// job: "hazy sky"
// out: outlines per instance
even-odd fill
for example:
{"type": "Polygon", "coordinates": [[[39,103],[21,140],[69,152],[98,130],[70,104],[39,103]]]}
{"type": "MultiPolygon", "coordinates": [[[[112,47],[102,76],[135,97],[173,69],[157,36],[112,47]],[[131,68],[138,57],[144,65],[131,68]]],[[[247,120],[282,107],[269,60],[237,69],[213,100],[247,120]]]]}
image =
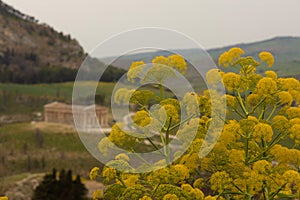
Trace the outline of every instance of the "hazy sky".
{"type": "MultiPolygon", "coordinates": [[[[2,0],[25,13],[33,16],[41,22],[44,22],[52,26],[57,30],[70,34],[78,40],[85,50],[89,52],[99,43],[111,36],[120,32],[135,28],[147,26],[162,27],[177,30],[197,40],[200,44],[206,48],[219,47],[230,44],[234,44],[242,42],[251,42],[266,39],[277,36],[300,36],[300,0],[185,0],[84,0],[2,0]]],[[[114,52],[107,52],[107,54],[114,54],[114,52]]],[[[184,46],[180,48],[188,48],[184,46]]]]}

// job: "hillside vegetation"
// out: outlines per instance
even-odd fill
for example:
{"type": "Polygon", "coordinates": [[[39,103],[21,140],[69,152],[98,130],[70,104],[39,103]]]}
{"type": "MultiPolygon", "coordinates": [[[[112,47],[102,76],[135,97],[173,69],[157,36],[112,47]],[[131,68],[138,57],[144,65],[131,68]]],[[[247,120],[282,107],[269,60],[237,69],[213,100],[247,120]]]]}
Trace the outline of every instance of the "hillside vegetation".
{"type": "MultiPolygon", "coordinates": [[[[57,31],[48,25],[39,23],[34,17],[27,15],[0,1],[0,82],[27,83],[27,84],[38,83],[48,83],[74,81],[79,67],[87,55],[76,39],[57,31]]],[[[126,72],[110,65],[104,73],[102,81],[111,82],[116,80],[126,72]]],[[[96,59],[90,58],[92,64],[85,73],[85,77],[91,76],[95,73],[95,69],[100,68],[104,70],[106,66],[101,62],[96,59]]]]}

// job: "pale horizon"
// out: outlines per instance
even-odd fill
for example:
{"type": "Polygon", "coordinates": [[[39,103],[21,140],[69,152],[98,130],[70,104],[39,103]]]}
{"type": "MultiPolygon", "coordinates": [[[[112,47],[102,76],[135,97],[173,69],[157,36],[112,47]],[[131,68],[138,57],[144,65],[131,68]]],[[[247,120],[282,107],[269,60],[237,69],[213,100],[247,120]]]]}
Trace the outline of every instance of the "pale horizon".
{"type": "MultiPolygon", "coordinates": [[[[101,0],[74,1],[70,0],[46,0],[42,1],[38,0],[28,0],[24,1],[16,0],[5,0],[3,1],[24,13],[34,17],[41,23],[46,23],[58,31],[62,31],[65,34],[69,34],[79,42],[86,52],[90,52],[99,44],[112,36],[128,30],[144,27],[160,27],[175,30],[184,34],[194,39],[206,49],[219,48],[230,45],[245,43],[250,43],[270,39],[276,37],[293,36],[300,37],[300,27],[296,25],[300,17],[298,10],[300,6],[300,2],[296,0],[283,1],[259,0],[248,1],[230,0],[217,0],[205,1],[192,0],[188,2],[167,0],[161,1],[157,0],[149,1],[133,0],[123,1],[113,0],[109,1],[101,0]]],[[[170,46],[170,49],[188,49],[189,47],[184,45],[176,47],[170,46]]],[[[114,52],[107,51],[106,56],[111,56],[116,54],[114,52]]]]}

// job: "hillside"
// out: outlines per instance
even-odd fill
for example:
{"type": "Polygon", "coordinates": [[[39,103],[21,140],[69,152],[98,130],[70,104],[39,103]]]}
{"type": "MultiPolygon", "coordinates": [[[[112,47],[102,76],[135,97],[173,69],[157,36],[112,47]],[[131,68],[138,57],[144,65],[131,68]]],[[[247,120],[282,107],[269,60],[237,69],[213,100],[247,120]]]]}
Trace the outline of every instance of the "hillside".
{"type": "MultiPolygon", "coordinates": [[[[275,57],[276,62],[273,68],[280,76],[293,76],[300,77],[300,73],[299,69],[300,65],[300,37],[277,37],[268,40],[245,44],[238,44],[215,49],[208,50],[208,52],[217,64],[218,57],[224,52],[228,50],[232,47],[239,47],[243,48],[248,55],[256,57],[259,52],[264,51],[269,51],[273,53],[275,57]]],[[[154,52],[151,52],[135,54],[123,56],[114,61],[113,65],[127,69],[130,65],[132,61],[140,60],[144,60],[146,62],[150,62],[152,58],[158,55],[169,55],[170,53],[166,51],[158,51],[154,52]]],[[[187,55],[188,55],[197,63],[201,59],[194,49],[180,49],[178,50],[172,50],[187,55]]],[[[108,59],[105,58],[100,59],[104,62],[108,59]]]]}
{"type": "MultiPolygon", "coordinates": [[[[1,81],[23,82],[27,82],[39,75],[42,67],[46,74],[48,70],[54,67],[63,67],[67,69],[76,69],[79,67],[85,56],[83,49],[76,40],[69,35],[65,35],[56,31],[51,27],[45,24],[40,24],[35,18],[22,13],[21,12],[6,4],[0,0],[0,67],[1,81]]],[[[71,70],[65,70],[67,74],[71,70]]]]}

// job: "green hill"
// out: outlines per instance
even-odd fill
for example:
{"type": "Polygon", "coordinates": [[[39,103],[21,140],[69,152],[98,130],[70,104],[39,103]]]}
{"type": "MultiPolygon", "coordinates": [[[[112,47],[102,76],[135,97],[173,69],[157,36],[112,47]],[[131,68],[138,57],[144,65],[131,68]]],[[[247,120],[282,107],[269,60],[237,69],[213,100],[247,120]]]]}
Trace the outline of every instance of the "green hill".
{"type": "Polygon", "coordinates": [[[264,51],[269,51],[274,55],[275,59],[275,63],[272,69],[277,72],[281,76],[292,76],[300,78],[300,37],[277,37],[275,38],[258,42],[246,44],[239,44],[222,48],[209,50],[210,55],[216,60],[221,53],[229,49],[234,46],[240,47],[240,48],[244,49],[247,54],[248,55],[256,57],[259,52],[264,51]]]}
{"type": "MultiPolygon", "coordinates": [[[[207,51],[216,63],[217,63],[218,58],[223,52],[228,50],[232,47],[240,47],[244,49],[247,54],[256,57],[259,52],[264,51],[269,51],[274,54],[275,58],[275,64],[272,69],[276,71],[280,76],[293,76],[299,78],[300,74],[299,67],[300,69],[300,37],[277,37],[272,39],[251,43],[247,43],[237,44],[220,48],[213,49],[207,50],[207,51]]],[[[121,68],[128,69],[132,61],[140,60],[144,60],[146,62],[151,62],[152,58],[158,55],[162,55],[166,56],[171,54],[167,51],[154,51],[156,52],[151,52],[122,56],[113,62],[113,65],[121,68]]],[[[200,62],[201,57],[195,49],[179,49],[175,50],[170,50],[186,55],[190,58],[196,63],[200,62]]],[[[104,62],[108,60],[107,58],[100,59],[104,62]]]]}

